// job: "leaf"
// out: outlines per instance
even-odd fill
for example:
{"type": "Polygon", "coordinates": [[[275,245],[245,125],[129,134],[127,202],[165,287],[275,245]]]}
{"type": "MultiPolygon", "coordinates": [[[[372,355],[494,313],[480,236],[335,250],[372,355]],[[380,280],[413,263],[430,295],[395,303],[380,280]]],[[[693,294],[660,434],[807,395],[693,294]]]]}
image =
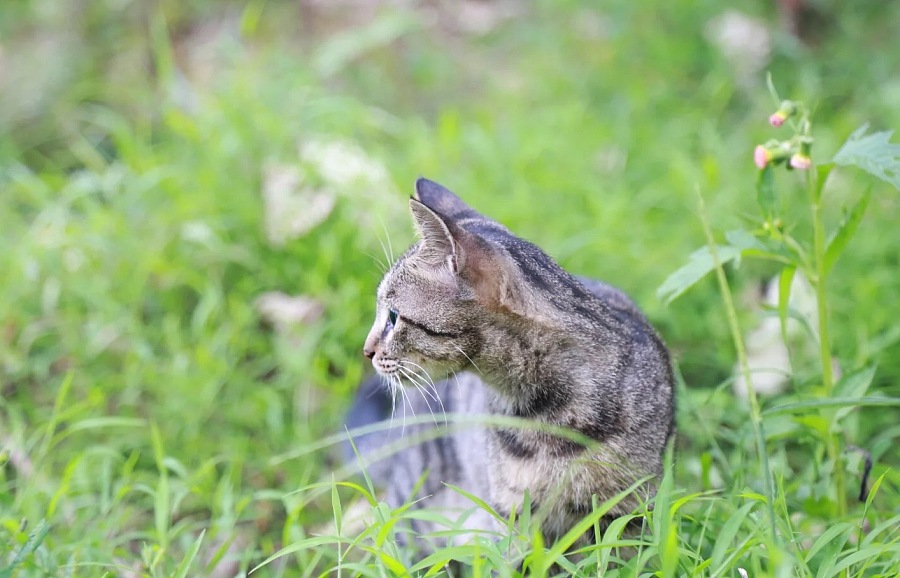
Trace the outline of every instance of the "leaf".
{"type": "Polygon", "coordinates": [[[788,344],[787,327],[787,322],[791,288],[796,269],[793,265],[782,269],[779,278],[779,287],[778,310],[782,338],[785,344],[788,344]]]}
{"type": "Polygon", "coordinates": [[[249,574],[253,574],[258,570],[268,565],[274,561],[291,554],[305,550],[315,548],[321,546],[348,543],[348,540],[334,536],[313,536],[313,537],[301,540],[282,548],[258,564],[250,570],[249,574]]]}
{"type": "Polygon", "coordinates": [[[757,197],[757,201],[766,219],[769,220],[774,212],[776,198],[774,186],[773,166],[769,163],[763,170],[759,171],[756,184],[757,197]]]}
{"type": "MultiPolygon", "coordinates": [[[[697,283],[710,272],[716,268],[716,262],[708,247],[704,246],[691,254],[688,263],[671,274],[657,290],[657,296],[667,305],[697,283]]],[[[728,262],[739,258],[741,254],[740,248],[725,245],[717,247],[718,262],[723,265],[728,262]]]]}
{"type": "Polygon", "coordinates": [[[876,369],[873,365],[845,375],[838,382],[835,387],[835,397],[854,398],[861,398],[867,391],[873,379],[876,369]]]}
{"type": "Polygon", "coordinates": [[[900,545],[894,544],[889,546],[873,547],[855,551],[842,558],[840,562],[830,569],[824,578],[830,578],[838,575],[845,570],[854,565],[869,559],[874,560],[886,555],[890,555],[895,556],[900,554],[900,545]]]}
{"type": "Polygon", "coordinates": [[[763,252],[771,251],[762,241],[750,232],[744,229],[737,229],[726,232],[725,236],[730,246],[743,250],[757,250],[763,252]]]}
{"type": "Polygon", "coordinates": [[[466,498],[493,517],[501,524],[505,524],[507,520],[485,501],[475,495],[449,483],[444,483],[445,486],[466,498]]]}
{"type": "MultiPolygon", "coordinates": [[[[834,391],[835,397],[849,399],[858,399],[863,397],[869,389],[875,374],[876,368],[873,366],[856,371],[843,376],[836,385],[834,391]]],[[[838,420],[852,411],[854,406],[840,408],[835,414],[834,420],[838,420]]]]}
{"type": "Polygon", "coordinates": [[[168,481],[168,471],[165,466],[165,454],[161,435],[156,423],[151,423],[151,444],[159,475],[159,481],[154,494],[154,519],[157,538],[162,548],[167,548],[169,539],[168,532],[171,520],[170,515],[170,489],[168,481]]]}
{"type": "Polygon", "coordinates": [[[196,539],[187,555],[182,561],[176,571],[175,578],[186,578],[191,565],[198,554],[204,538],[206,530],[202,530],[197,539],[196,539]]]}
{"type": "Polygon", "coordinates": [[[871,407],[875,406],[886,407],[900,407],[900,398],[884,397],[862,397],[858,398],[827,398],[806,400],[777,406],[765,410],[761,413],[766,416],[783,413],[795,412],[799,410],[817,409],[831,407],[871,407]]]}
{"type": "Polygon", "coordinates": [[[848,139],[834,157],[833,162],[843,166],[854,165],[888,183],[900,190],[900,145],[889,142],[894,131],[883,131],[863,136],[868,129],[868,123],[852,133],[848,139]]]}
{"type": "Polygon", "coordinates": [[[874,482],[869,490],[866,498],[865,507],[867,511],[870,507],[873,501],[875,496],[883,481],[888,472],[886,471],[874,482]]]}
{"type": "Polygon", "coordinates": [[[849,212],[844,217],[833,234],[829,238],[825,253],[824,262],[824,266],[825,274],[828,274],[850,240],[855,233],[864,215],[868,205],[870,197],[871,188],[868,188],[849,212]]]}
{"type": "Polygon", "coordinates": [[[552,564],[559,561],[563,555],[576,541],[593,527],[594,523],[602,518],[615,506],[647,482],[648,478],[642,478],[623,491],[606,500],[571,528],[566,534],[559,538],[547,554],[546,560],[542,561],[545,565],[540,568],[540,572],[546,572],[552,564]]]}
{"type": "Polygon", "coordinates": [[[821,199],[822,192],[830,174],[834,168],[835,164],[830,162],[817,165],[816,170],[816,176],[815,199],[821,199]]]}
{"type": "Polygon", "coordinates": [[[711,556],[712,562],[711,566],[719,571],[725,566],[726,556],[733,543],[738,532],[751,511],[757,504],[752,502],[746,504],[732,514],[724,525],[717,534],[714,548],[711,556]]]}
{"type": "Polygon", "coordinates": [[[775,87],[771,72],[767,72],[766,79],[768,89],[776,105],[778,105],[782,100],[777,91],[775,87]]]}
{"type": "Polygon", "coordinates": [[[804,560],[807,566],[815,555],[826,546],[829,546],[840,534],[847,533],[843,540],[841,540],[841,546],[845,542],[851,530],[855,527],[849,523],[843,522],[835,524],[819,536],[819,537],[810,549],[806,552],[804,560]]]}
{"type": "Polygon", "coordinates": [[[11,578],[16,567],[22,563],[28,555],[32,554],[41,544],[49,532],[51,527],[42,519],[37,525],[33,531],[31,531],[25,543],[12,559],[9,565],[0,569],[0,578],[11,578]]]}
{"type": "MultiPolygon", "coordinates": [[[[860,544],[865,547],[877,543],[879,539],[883,540],[888,539],[895,533],[897,528],[900,527],[900,514],[898,514],[881,522],[881,523],[873,527],[860,544]],[[880,535],[885,534],[883,538],[880,535]]],[[[880,485],[880,481],[889,473],[886,471],[879,478],[873,486],[870,492],[870,497],[875,494],[876,489],[876,485],[880,485]]]]}
{"type": "Polygon", "coordinates": [[[334,474],[332,474],[332,490],[331,495],[333,514],[335,522],[335,527],[339,536],[341,533],[341,529],[343,518],[343,510],[338,490],[338,485],[334,481],[334,474]]]}
{"type": "Polygon", "coordinates": [[[377,549],[369,547],[364,547],[363,549],[373,554],[392,572],[394,576],[409,576],[410,574],[401,562],[392,556],[383,549],[377,549]]]}

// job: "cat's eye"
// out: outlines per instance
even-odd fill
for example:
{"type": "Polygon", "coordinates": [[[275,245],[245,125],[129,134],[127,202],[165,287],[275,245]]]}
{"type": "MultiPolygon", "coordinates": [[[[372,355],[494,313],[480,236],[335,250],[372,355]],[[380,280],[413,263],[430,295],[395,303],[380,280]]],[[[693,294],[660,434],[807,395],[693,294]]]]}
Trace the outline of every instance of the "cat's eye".
{"type": "Polygon", "coordinates": [[[399,315],[398,311],[395,309],[391,308],[389,311],[388,321],[392,326],[396,325],[399,315]]]}

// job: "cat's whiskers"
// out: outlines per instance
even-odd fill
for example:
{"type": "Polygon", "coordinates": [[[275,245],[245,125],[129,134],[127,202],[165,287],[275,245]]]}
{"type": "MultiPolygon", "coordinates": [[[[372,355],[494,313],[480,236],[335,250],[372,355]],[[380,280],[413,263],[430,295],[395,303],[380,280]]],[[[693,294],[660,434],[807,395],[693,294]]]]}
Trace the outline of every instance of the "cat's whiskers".
{"type": "Polygon", "coordinates": [[[398,362],[402,365],[405,364],[405,365],[414,367],[421,371],[424,375],[430,385],[434,388],[434,382],[427,370],[422,366],[408,360],[401,360],[398,362]]]}
{"type": "Polygon", "coordinates": [[[425,393],[435,401],[440,401],[436,394],[437,394],[436,389],[433,393],[424,388],[425,385],[428,385],[426,381],[412,369],[408,367],[401,367],[403,366],[397,368],[405,377],[424,393],[425,393]]]}
{"type": "MultiPolygon", "coordinates": [[[[394,263],[395,261],[393,249],[389,231],[384,222],[383,219],[379,218],[379,221],[385,234],[387,240],[387,244],[389,251],[389,255],[387,251],[385,257],[389,257],[390,263],[394,263]]],[[[381,247],[384,247],[383,243],[381,247]]],[[[379,239],[380,242],[380,236],[379,239]]]]}
{"type": "Polygon", "coordinates": [[[399,371],[416,389],[420,394],[428,409],[432,416],[435,425],[437,425],[437,420],[432,407],[427,396],[432,396],[432,394],[426,390],[412,377],[408,371],[403,368],[398,366],[399,371]]]}
{"type": "Polygon", "coordinates": [[[405,365],[407,369],[424,380],[424,381],[434,394],[435,399],[441,404],[442,411],[445,413],[442,401],[439,399],[439,395],[437,388],[433,379],[425,368],[413,362],[406,360],[400,360],[400,365],[405,365]]]}
{"type": "Polygon", "coordinates": [[[426,392],[430,389],[429,395],[440,405],[442,415],[447,413],[436,386],[433,380],[426,370],[413,362],[401,360],[399,365],[408,373],[407,377],[411,379],[413,377],[417,378],[424,388],[426,388],[426,392]],[[412,368],[419,368],[419,370],[412,368]]]}
{"type": "Polygon", "coordinates": [[[412,414],[414,421],[416,417],[414,408],[411,401],[407,395],[405,389],[400,381],[400,377],[394,374],[391,374],[391,378],[396,381],[396,388],[400,393],[405,403],[400,405],[403,409],[403,415],[401,433],[401,438],[405,436],[406,418],[406,406],[408,405],[412,414]]]}
{"type": "Polygon", "coordinates": [[[379,273],[383,275],[387,272],[389,268],[380,258],[373,254],[369,252],[365,252],[366,255],[372,259],[379,268],[379,273]]]}
{"type": "Polygon", "coordinates": [[[478,372],[479,374],[483,376],[482,372],[478,366],[471,358],[470,356],[466,354],[464,350],[454,343],[452,345],[467,359],[478,372]]]}
{"type": "Polygon", "coordinates": [[[378,374],[382,381],[388,388],[390,393],[391,401],[391,409],[390,418],[389,429],[393,430],[393,424],[394,418],[396,411],[396,402],[397,394],[395,385],[392,379],[390,379],[382,374],[378,374]]]}

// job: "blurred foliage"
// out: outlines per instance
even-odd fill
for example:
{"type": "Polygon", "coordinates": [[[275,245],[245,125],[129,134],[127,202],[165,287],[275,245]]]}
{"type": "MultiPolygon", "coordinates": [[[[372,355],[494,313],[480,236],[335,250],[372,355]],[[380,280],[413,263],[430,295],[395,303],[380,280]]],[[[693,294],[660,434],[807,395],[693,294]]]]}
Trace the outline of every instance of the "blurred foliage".
{"type": "MultiPolygon", "coordinates": [[[[66,563],[130,566],[139,558],[147,575],[171,575],[204,528],[206,544],[226,549],[233,540],[243,569],[332,515],[324,504],[307,505],[285,492],[325,477],[329,457],[273,464],[271,458],[340,429],[342,412],[367,367],[358,352],[370,323],[384,242],[400,252],[412,238],[404,201],[417,174],[441,181],[481,210],[542,247],[573,272],[609,280],[634,296],[670,344],[686,384],[680,392],[679,486],[744,490],[741,463],[747,451],[746,410],[730,393],[733,354],[720,297],[710,279],[667,308],[656,299],[656,287],[705,240],[696,216],[696,192],[703,194],[717,231],[747,224],[755,201],[752,147],[767,137],[771,105],[761,69],[740,79],[738,67],[709,41],[711,21],[730,7],[748,12],[772,29],[770,70],[782,93],[815,105],[817,151],[828,159],[851,131],[867,121],[879,130],[900,127],[900,51],[884,49],[900,36],[900,3],[816,1],[818,32],[806,43],[785,32],[771,2],[557,1],[465,2],[480,18],[450,3],[422,1],[401,9],[388,2],[106,0],[4,0],[0,5],[0,317],[0,545],[28,542],[20,523],[48,520],[52,528],[29,561],[34,576],[53,575],[66,563]],[[391,183],[382,187],[344,185],[329,219],[300,238],[276,248],[266,241],[262,195],[266,165],[304,165],[297,148],[314,141],[350,142],[387,168],[391,183]],[[293,341],[262,320],[254,303],[269,290],[312,296],[326,311],[293,341]]],[[[872,393],[900,396],[900,261],[899,196],[870,178],[839,171],[826,218],[835,223],[856,192],[873,185],[871,209],[832,277],[833,349],[845,371],[877,363],[872,393]]],[[[815,462],[822,450],[790,437],[795,424],[784,416],[770,431],[774,464],[800,528],[814,533],[828,515],[815,462]]],[[[877,477],[896,466],[897,411],[860,409],[849,441],[874,452],[877,477]]],[[[748,295],[775,269],[747,264],[729,271],[747,326],[756,321],[748,295]]],[[[875,507],[896,506],[900,477],[891,469],[875,507]]],[[[804,199],[782,198],[783,210],[802,211],[804,199]]],[[[305,168],[311,180],[328,184],[314,166],[305,168]]]]}

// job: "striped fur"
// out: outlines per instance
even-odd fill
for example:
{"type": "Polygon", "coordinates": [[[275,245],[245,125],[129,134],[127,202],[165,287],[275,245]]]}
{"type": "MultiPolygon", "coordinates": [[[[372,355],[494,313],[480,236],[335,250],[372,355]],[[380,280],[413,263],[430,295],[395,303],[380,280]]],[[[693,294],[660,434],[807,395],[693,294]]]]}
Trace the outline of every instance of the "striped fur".
{"type": "MultiPolygon", "coordinates": [[[[480,215],[447,189],[426,179],[419,179],[410,206],[421,240],[393,265],[378,286],[376,318],[364,349],[396,398],[392,430],[381,436],[370,436],[360,448],[365,456],[403,435],[410,441],[407,448],[371,466],[393,506],[424,497],[416,506],[442,509],[451,519],[473,505],[444,484],[456,485],[489,501],[500,513],[520,510],[525,490],[544,511],[543,530],[548,541],[562,535],[591,509],[592,494],[602,501],[629,487],[639,478],[661,474],[664,449],[673,432],[673,379],[666,347],[635,305],[621,292],[605,284],[571,276],[535,245],[517,237],[498,223],[480,215]],[[453,433],[420,443],[412,441],[435,426],[425,424],[403,427],[401,411],[415,412],[420,418],[432,412],[520,417],[550,426],[568,428],[596,442],[588,445],[535,428],[485,427],[456,428],[453,433]]],[[[654,491],[653,481],[614,508],[613,515],[627,514],[654,491]]],[[[464,523],[472,529],[494,530],[490,517],[478,512],[464,523]]],[[[413,529],[425,545],[434,525],[417,522],[413,529]]],[[[373,402],[361,395],[356,406],[373,402]]]]}

